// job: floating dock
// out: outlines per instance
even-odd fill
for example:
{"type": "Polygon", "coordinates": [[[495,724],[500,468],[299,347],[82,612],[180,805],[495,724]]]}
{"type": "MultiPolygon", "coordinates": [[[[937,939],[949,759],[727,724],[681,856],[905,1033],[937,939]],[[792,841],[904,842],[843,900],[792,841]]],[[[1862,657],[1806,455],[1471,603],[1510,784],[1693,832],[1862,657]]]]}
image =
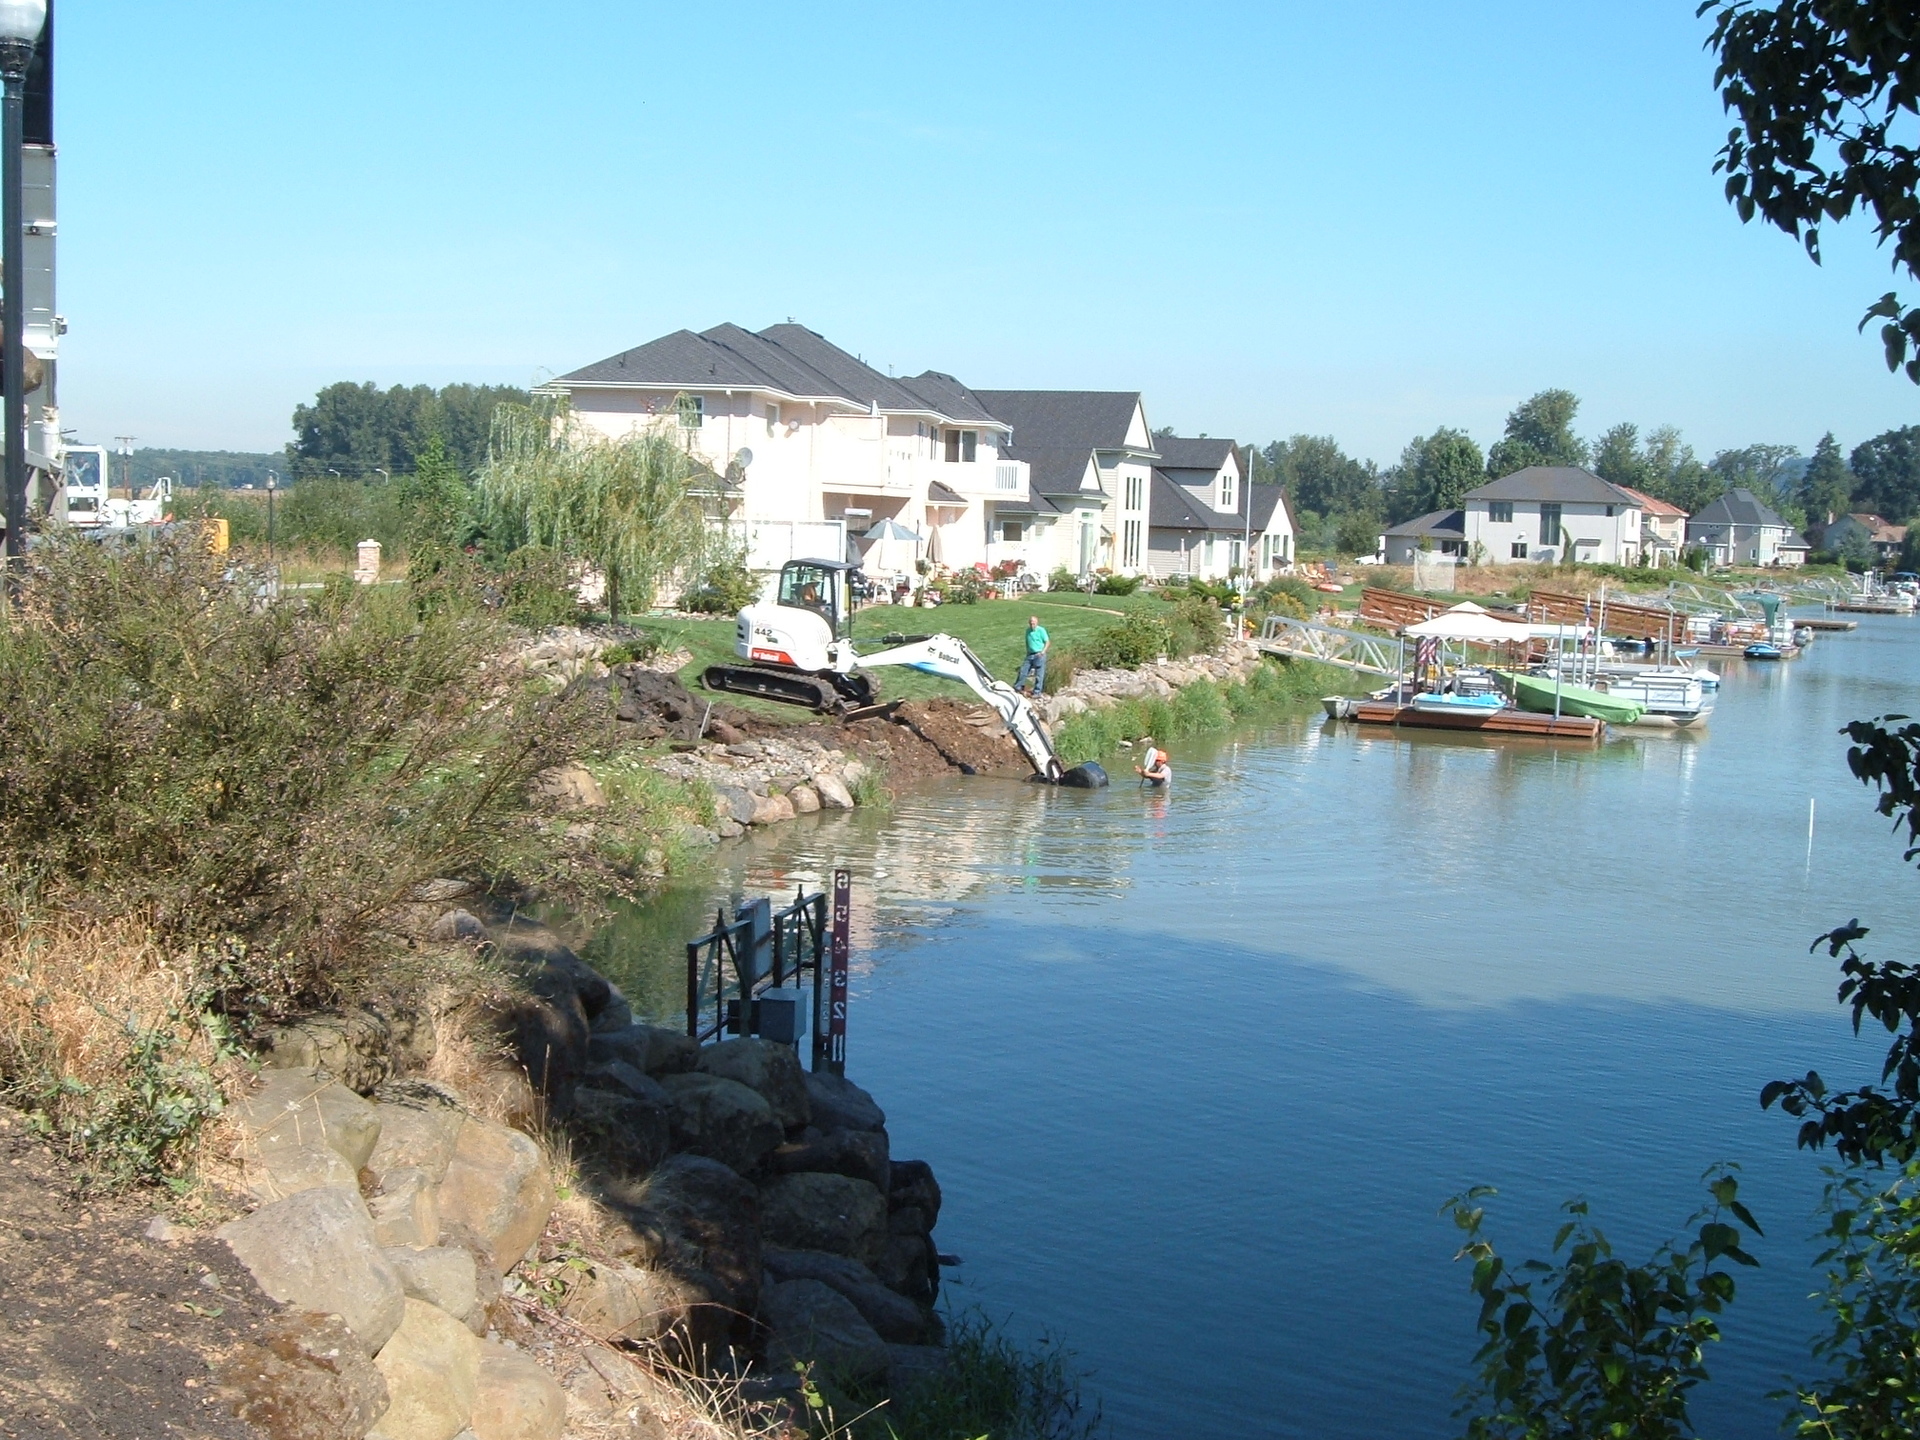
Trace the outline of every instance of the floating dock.
{"type": "Polygon", "coordinates": [[[1848,632],[1857,630],[1859,622],[1851,620],[1841,620],[1825,618],[1795,617],[1791,620],[1794,628],[1804,628],[1817,632],[1848,632]]]}
{"type": "Polygon", "coordinates": [[[1559,717],[1510,708],[1477,713],[1418,708],[1389,701],[1359,701],[1353,708],[1351,718],[1357,723],[1413,727],[1496,734],[1527,735],[1558,739],[1596,741],[1604,735],[1605,723],[1592,717],[1563,715],[1559,717]]]}
{"type": "Polygon", "coordinates": [[[1833,611],[1845,613],[1891,615],[1913,615],[1916,607],[1911,603],[1902,603],[1889,600],[1856,597],[1851,599],[1830,602],[1828,608],[1833,611]]]}

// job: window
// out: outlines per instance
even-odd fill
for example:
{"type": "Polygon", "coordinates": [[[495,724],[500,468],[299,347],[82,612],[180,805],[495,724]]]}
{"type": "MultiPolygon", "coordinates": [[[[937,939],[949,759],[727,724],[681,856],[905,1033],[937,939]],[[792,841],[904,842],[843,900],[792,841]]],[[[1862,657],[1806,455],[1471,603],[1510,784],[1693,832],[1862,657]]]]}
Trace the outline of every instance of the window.
{"type": "Polygon", "coordinates": [[[945,451],[944,456],[945,461],[951,463],[958,463],[960,450],[959,432],[954,430],[946,430],[944,434],[945,451]]]}
{"type": "Polygon", "coordinates": [[[1608,518],[1614,518],[1616,514],[1616,507],[1610,504],[1605,507],[1605,516],[1608,518]]]}
{"type": "Polygon", "coordinates": [[[978,431],[946,430],[944,434],[945,444],[945,460],[950,463],[973,463],[977,456],[978,431]]]}
{"type": "Polygon", "coordinates": [[[1524,560],[1528,558],[1528,546],[1526,540],[1522,539],[1512,542],[1510,553],[1512,559],[1519,560],[1524,560]]]}
{"type": "Polygon", "coordinates": [[[1219,492],[1219,508],[1229,510],[1235,508],[1235,491],[1234,480],[1231,475],[1222,475],[1220,479],[1219,492]]]}
{"type": "Polygon", "coordinates": [[[781,418],[781,407],[777,404],[770,404],[765,407],[766,425],[766,433],[770,437],[775,435],[780,424],[781,418]]]}
{"type": "Polygon", "coordinates": [[[790,563],[782,568],[777,601],[779,605],[811,610],[833,620],[834,574],[824,568],[812,565],[790,563]]]}
{"type": "Polygon", "coordinates": [[[1239,571],[1243,565],[1243,540],[1236,538],[1229,541],[1229,566],[1234,571],[1239,571]]]}
{"type": "Polygon", "coordinates": [[[1489,501],[1489,523],[1511,523],[1513,519],[1513,505],[1511,501],[1489,501]]]}
{"type": "Polygon", "coordinates": [[[698,429],[702,427],[704,414],[704,397],[696,395],[683,395],[676,398],[676,409],[680,426],[685,429],[698,429]]]}
{"type": "Polygon", "coordinates": [[[1137,568],[1141,562],[1141,538],[1142,522],[1136,519],[1123,521],[1122,567],[1137,568]]]}
{"type": "Polygon", "coordinates": [[[1016,543],[1021,542],[1024,537],[1024,523],[1019,521],[1002,521],[1000,526],[1001,534],[1000,538],[1005,542],[1016,543]]]}
{"type": "Polygon", "coordinates": [[[1544,546],[1554,546],[1558,544],[1561,527],[1561,505],[1556,503],[1543,503],[1540,508],[1540,520],[1539,543],[1544,546]]]}
{"type": "Polygon", "coordinates": [[[1019,487],[1018,479],[1019,473],[1017,465],[1008,464],[996,465],[995,478],[996,489],[1004,491],[1016,491],[1019,487]]]}
{"type": "Polygon", "coordinates": [[[1126,477],[1124,497],[1124,508],[1137,511],[1143,508],[1144,477],[1137,474],[1132,474],[1126,477]]]}

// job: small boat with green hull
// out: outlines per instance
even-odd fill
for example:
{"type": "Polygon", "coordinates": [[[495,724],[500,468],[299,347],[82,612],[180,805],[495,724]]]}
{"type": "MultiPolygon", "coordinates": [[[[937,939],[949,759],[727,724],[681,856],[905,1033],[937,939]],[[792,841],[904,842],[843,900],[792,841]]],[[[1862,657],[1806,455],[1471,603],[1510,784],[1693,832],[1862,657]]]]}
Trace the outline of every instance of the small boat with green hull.
{"type": "Polygon", "coordinates": [[[1588,687],[1557,681],[1553,678],[1499,671],[1501,685],[1511,696],[1516,707],[1532,712],[1591,717],[1616,725],[1630,725],[1639,721],[1645,711],[1645,706],[1588,687]]]}

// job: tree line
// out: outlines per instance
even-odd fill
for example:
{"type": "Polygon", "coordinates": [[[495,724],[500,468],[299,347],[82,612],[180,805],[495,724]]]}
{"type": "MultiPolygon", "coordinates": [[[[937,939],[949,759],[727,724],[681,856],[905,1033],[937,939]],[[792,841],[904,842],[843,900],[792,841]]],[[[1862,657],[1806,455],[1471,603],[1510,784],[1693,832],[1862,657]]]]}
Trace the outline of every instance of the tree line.
{"type": "Polygon", "coordinates": [[[1891,429],[1844,452],[1831,431],[1821,437],[1809,456],[1793,445],[1758,443],[1719,451],[1703,461],[1673,425],[1644,430],[1630,422],[1616,424],[1590,440],[1575,432],[1580,399],[1565,389],[1545,389],[1513,408],[1501,436],[1486,451],[1463,429],[1442,427],[1408,442],[1395,465],[1385,468],[1347,454],[1333,437],[1302,434],[1251,448],[1251,469],[1255,482],[1285,485],[1307,548],[1371,551],[1380,527],[1459,506],[1468,490],[1531,465],[1578,466],[1695,514],[1729,489],[1746,488],[1797,528],[1848,512],[1871,512],[1898,524],[1920,516],[1920,425],[1891,429]]]}

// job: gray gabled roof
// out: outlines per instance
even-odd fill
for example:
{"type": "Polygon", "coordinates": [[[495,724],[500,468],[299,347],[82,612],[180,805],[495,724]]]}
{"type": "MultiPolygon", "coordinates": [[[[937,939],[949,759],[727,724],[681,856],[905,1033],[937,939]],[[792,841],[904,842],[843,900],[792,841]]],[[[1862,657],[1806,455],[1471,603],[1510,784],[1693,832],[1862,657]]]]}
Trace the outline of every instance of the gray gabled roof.
{"type": "Polygon", "coordinates": [[[886,376],[803,326],[791,323],[772,326],[756,334],[729,322],[697,334],[683,329],[561,376],[553,383],[564,386],[640,386],[677,389],[752,388],[809,400],[838,400],[884,411],[933,414],[958,423],[988,423],[994,418],[960,382],[933,371],[909,381],[886,376]]]}
{"type": "Polygon", "coordinates": [[[1029,462],[1034,491],[1047,495],[1065,495],[1079,491],[1092,452],[1127,448],[1127,433],[1140,399],[1139,392],[1039,391],[978,391],[972,392],[994,418],[1012,427],[1011,458],[1029,462]]]}
{"type": "Polygon", "coordinates": [[[1624,491],[1583,468],[1571,466],[1530,466],[1466,492],[1464,499],[1520,501],[1555,503],[1599,503],[1638,508],[1639,502],[1624,491]]]}
{"type": "Polygon", "coordinates": [[[1464,538],[1464,510],[1458,508],[1431,512],[1389,528],[1382,532],[1385,537],[1412,538],[1435,536],[1443,538],[1464,538]]]}
{"type": "MultiPolygon", "coordinates": [[[[1215,532],[1239,536],[1250,532],[1254,537],[1264,533],[1285,501],[1283,487],[1274,484],[1240,485],[1238,491],[1239,504],[1234,512],[1219,512],[1194,495],[1178,476],[1195,472],[1170,472],[1156,467],[1149,498],[1149,528],[1215,532]]],[[[1209,483],[1214,472],[1207,472],[1209,483]]],[[[1285,512],[1290,522],[1291,510],[1285,512]]]]}
{"type": "Polygon", "coordinates": [[[1750,489],[1734,488],[1723,494],[1691,517],[1691,525],[1703,527],[1731,525],[1785,527],[1786,523],[1778,514],[1758,499],[1750,489]]]}
{"type": "Polygon", "coordinates": [[[1161,467],[1167,469],[1201,469],[1216,473],[1236,449],[1235,442],[1230,439],[1180,437],[1160,435],[1154,437],[1153,446],[1161,461],[1161,467]]]}

